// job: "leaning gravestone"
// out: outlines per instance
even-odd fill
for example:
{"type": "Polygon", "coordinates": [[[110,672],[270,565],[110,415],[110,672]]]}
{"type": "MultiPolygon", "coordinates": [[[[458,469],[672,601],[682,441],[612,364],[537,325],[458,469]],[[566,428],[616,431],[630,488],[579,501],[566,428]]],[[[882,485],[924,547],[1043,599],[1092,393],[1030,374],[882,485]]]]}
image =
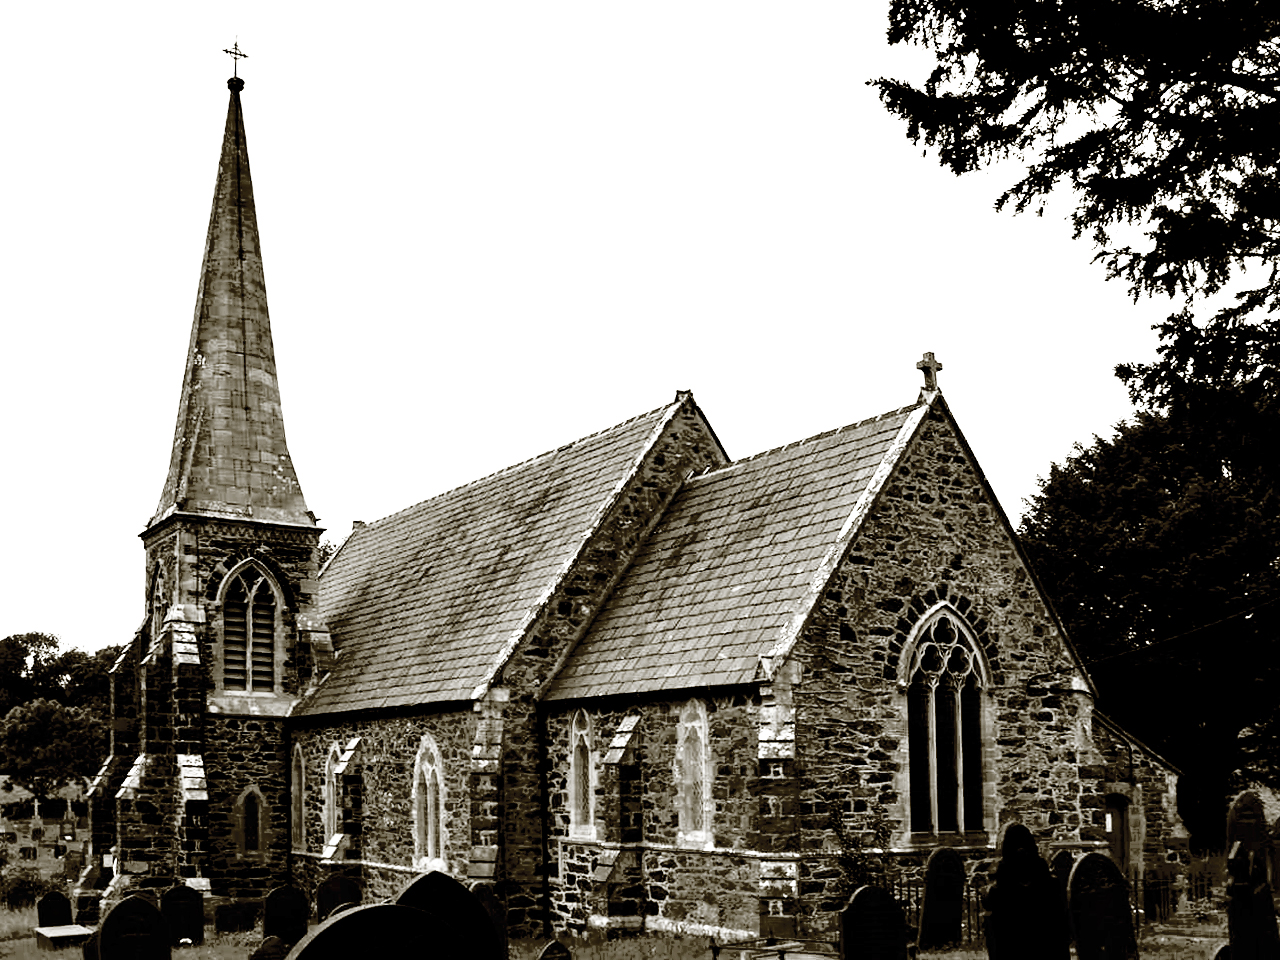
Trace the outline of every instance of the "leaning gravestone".
{"type": "Polygon", "coordinates": [[[1024,825],[1006,824],[1000,839],[995,879],[984,895],[984,926],[989,960],[1022,960],[1033,957],[1048,960],[1069,960],[1070,950],[1066,907],[1062,889],[1039,854],[1034,838],[1024,825]]]}
{"type": "Polygon", "coordinates": [[[1280,941],[1268,873],[1272,855],[1272,847],[1261,801],[1255,793],[1245,792],[1234,800],[1228,812],[1227,837],[1227,909],[1231,960],[1275,960],[1280,957],[1280,941]]]}
{"type": "Polygon", "coordinates": [[[359,883],[351,878],[340,874],[335,874],[328,877],[318,885],[316,892],[316,901],[317,917],[322,921],[328,918],[345,905],[360,904],[362,899],[362,892],[359,883]]]}
{"type": "Polygon", "coordinates": [[[310,906],[304,893],[296,887],[285,885],[272,889],[264,899],[263,935],[265,940],[275,937],[291,947],[302,939],[307,933],[310,914],[310,906]]]}
{"type": "Polygon", "coordinates": [[[340,912],[311,930],[288,954],[288,960],[348,960],[352,957],[374,956],[383,957],[437,956],[443,958],[470,957],[467,939],[454,937],[450,931],[441,931],[428,925],[420,911],[403,905],[381,903],[355,906],[340,912]]]}
{"type": "MultiPolygon", "coordinates": [[[[413,908],[427,915],[429,924],[435,929],[450,931],[465,931],[466,955],[475,960],[505,960],[506,954],[502,939],[483,903],[469,890],[455,879],[439,871],[432,871],[413,880],[400,891],[395,900],[396,904],[413,908]]],[[[448,955],[447,951],[441,951],[442,955],[448,955]]]]}
{"type": "Polygon", "coordinates": [[[943,847],[934,850],[926,864],[923,895],[918,929],[918,950],[933,950],[945,948],[959,943],[961,939],[966,873],[963,859],[955,850],[943,847]]]}
{"type": "Polygon", "coordinates": [[[1068,891],[1070,914],[1075,934],[1077,960],[1138,960],[1138,950],[1127,883],[1119,868],[1109,857],[1094,852],[1087,854],[1076,863],[1071,872],[1068,891]]]}
{"type": "Polygon", "coordinates": [[[160,909],[169,929],[171,945],[201,945],[204,941],[204,904],[202,892],[184,884],[175,886],[165,891],[161,898],[160,909]]]}
{"type": "Polygon", "coordinates": [[[166,924],[159,910],[149,901],[139,896],[129,896],[114,906],[103,920],[99,932],[97,950],[100,960],[171,960],[171,948],[166,924]]]}
{"type": "Polygon", "coordinates": [[[889,892],[879,887],[864,886],[857,889],[841,914],[839,950],[842,960],[907,960],[907,942],[905,917],[901,906],[889,892]]]}

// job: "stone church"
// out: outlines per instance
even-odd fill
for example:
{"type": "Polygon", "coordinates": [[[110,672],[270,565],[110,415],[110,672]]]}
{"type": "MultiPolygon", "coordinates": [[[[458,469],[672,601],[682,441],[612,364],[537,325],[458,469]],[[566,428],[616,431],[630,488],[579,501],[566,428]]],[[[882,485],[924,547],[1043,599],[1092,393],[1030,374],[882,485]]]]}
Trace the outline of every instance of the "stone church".
{"type": "Polygon", "coordinates": [[[143,625],[114,669],[111,753],[91,787],[93,857],[79,884],[82,904],[180,880],[218,898],[251,898],[286,880],[308,889],[335,870],[359,877],[370,900],[386,896],[426,869],[493,886],[514,937],[595,931],[739,937],[770,933],[826,938],[847,893],[840,858],[866,848],[910,871],[940,844],[956,848],[974,868],[991,858],[1002,825],[1027,824],[1047,854],[1103,849],[1135,876],[1176,859],[1186,839],[1175,810],[1176,770],[1104,716],[1091,683],[936,384],[939,365],[926,353],[923,390],[905,407],[741,460],[730,460],[692,394],[354,530],[321,571],[320,532],[289,458],[278,390],[238,78],[233,81],[171,458],[160,501],[144,532],[147,609],[143,625]]]}

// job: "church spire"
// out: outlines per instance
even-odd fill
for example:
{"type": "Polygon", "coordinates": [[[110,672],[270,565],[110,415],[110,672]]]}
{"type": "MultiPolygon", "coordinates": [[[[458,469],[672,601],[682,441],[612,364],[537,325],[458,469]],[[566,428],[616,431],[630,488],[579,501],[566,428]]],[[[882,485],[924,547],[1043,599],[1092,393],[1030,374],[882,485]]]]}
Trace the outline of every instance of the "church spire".
{"type": "Polygon", "coordinates": [[[152,525],[174,512],[233,518],[245,518],[315,526],[315,520],[307,508],[287,449],[277,380],[241,102],[244,81],[235,76],[228,81],[230,99],[168,475],[152,525]]]}

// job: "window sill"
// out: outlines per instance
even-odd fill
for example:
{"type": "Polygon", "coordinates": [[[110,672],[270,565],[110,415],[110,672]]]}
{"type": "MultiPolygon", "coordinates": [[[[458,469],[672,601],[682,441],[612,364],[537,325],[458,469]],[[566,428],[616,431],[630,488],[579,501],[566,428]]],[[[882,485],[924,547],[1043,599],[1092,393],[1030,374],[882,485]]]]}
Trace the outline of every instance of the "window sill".
{"type": "Polygon", "coordinates": [[[208,697],[208,707],[210,712],[216,714],[249,715],[279,717],[287,716],[295,700],[292,696],[275,693],[262,693],[238,691],[220,691],[208,697]]]}
{"type": "Polygon", "coordinates": [[[989,849],[993,845],[990,836],[984,829],[975,831],[930,833],[924,832],[913,832],[908,835],[907,842],[908,846],[914,848],[925,848],[944,847],[989,849]]]}

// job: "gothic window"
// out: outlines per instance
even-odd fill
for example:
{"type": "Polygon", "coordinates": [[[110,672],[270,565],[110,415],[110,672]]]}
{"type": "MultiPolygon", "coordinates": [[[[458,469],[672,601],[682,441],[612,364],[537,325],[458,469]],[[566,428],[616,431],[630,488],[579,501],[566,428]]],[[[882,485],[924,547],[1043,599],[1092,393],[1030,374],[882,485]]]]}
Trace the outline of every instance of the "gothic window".
{"type": "Polygon", "coordinates": [[[589,718],[584,711],[579,710],[573,719],[570,738],[569,798],[570,802],[570,831],[572,836],[593,837],[595,832],[593,803],[594,799],[593,781],[594,767],[591,745],[591,727],[589,718]]]}
{"type": "Polygon", "coordinates": [[[265,849],[263,819],[263,800],[257,786],[251,786],[239,798],[236,804],[235,833],[241,855],[248,856],[261,855],[265,849]]]}
{"type": "Polygon", "coordinates": [[[705,704],[699,700],[691,700],[682,707],[678,725],[675,779],[677,787],[678,821],[680,838],[683,842],[701,845],[709,844],[711,840],[712,800],[710,786],[710,768],[708,723],[705,704]]]}
{"type": "Polygon", "coordinates": [[[909,662],[907,700],[909,749],[910,822],[912,832],[935,834],[983,830],[982,692],[984,687],[984,662],[967,626],[955,611],[944,607],[927,618],[916,631],[914,646],[908,648],[909,662]]]}
{"type": "Polygon", "coordinates": [[[444,869],[445,853],[444,830],[444,797],[442,759],[438,746],[431,734],[424,734],[421,739],[413,770],[412,806],[414,818],[414,866],[419,869],[444,869]]]}
{"type": "Polygon", "coordinates": [[[295,849],[305,849],[305,830],[304,826],[305,806],[305,765],[301,745],[295,745],[294,749],[290,784],[291,792],[291,842],[295,849]]]}
{"type": "Polygon", "coordinates": [[[326,844],[339,832],[340,826],[339,808],[341,799],[336,769],[340,761],[340,751],[337,744],[332,744],[325,764],[323,793],[323,814],[325,835],[324,840],[326,844]]]}
{"type": "Polygon", "coordinates": [[[276,587],[264,570],[254,564],[248,562],[230,573],[222,585],[222,687],[228,691],[272,692],[276,687],[276,669],[275,660],[278,604],[276,587]]]}

